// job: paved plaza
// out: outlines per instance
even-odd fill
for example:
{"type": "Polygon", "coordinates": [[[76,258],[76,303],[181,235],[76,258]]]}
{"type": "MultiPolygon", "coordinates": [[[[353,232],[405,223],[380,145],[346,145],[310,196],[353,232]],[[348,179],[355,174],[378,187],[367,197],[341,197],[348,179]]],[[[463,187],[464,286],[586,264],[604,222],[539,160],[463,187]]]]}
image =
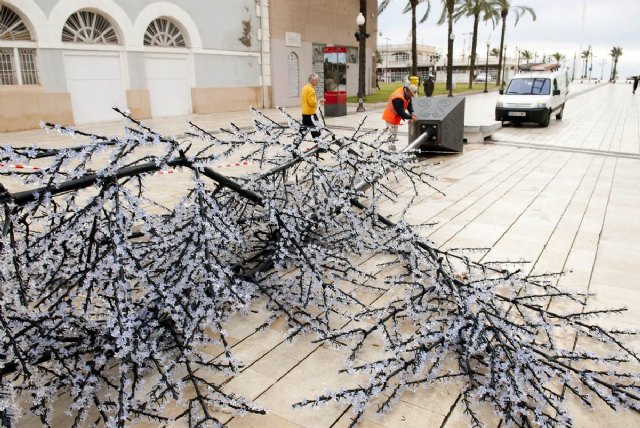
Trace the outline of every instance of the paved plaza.
{"type": "MultiPolygon", "coordinates": [[[[588,309],[627,306],[628,312],[602,321],[619,327],[640,328],[640,95],[632,95],[630,84],[573,84],[562,121],[552,119],[548,129],[536,125],[504,126],[485,142],[465,144],[464,153],[423,159],[425,169],[438,179],[433,183],[444,195],[424,186],[406,214],[407,221],[416,225],[435,224],[420,230],[441,248],[481,248],[475,257],[480,261],[525,260],[530,273],[569,272],[558,280],[560,286],[577,291],[597,293],[590,300],[588,309]]],[[[346,406],[333,403],[316,408],[292,409],[292,403],[338,387],[350,376],[337,373],[343,367],[346,351],[300,339],[292,344],[284,341],[284,327],[277,323],[260,332],[253,331],[268,315],[258,311],[228,323],[227,329],[235,341],[235,356],[245,364],[242,373],[226,384],[227,389],[254,400],[270,412],[264,416],[249,415],[245,417],[219,416],[231,427],[347,427],[350,421],[346,406]]],[[[464,427],[470,424],[458,400],[458,390],[451,383],[450,387],[405,393],[390,412],[381,417],[370,413],[360,427],[464,427]]],[[[190,119],[201,128],[212,130],[233,123],[240,127],[251,126],[252,114],[247,111],[149,120],[148,125],[167,135],[182,135],[190,119]]],[[[584,408],[572,400],[570,406],[577,427],[640,427],[640,414],[622,411],[615,413],[599,402],[593,410],[584,408]]],[[[78,145],[76,140],[39,130],[0,134],[0,145],[26,146],[35,143],[47,146],[78,145]]],[[[497,93],[467,95],[465,121],[491,123],[497,93]]],[[[380,105],[358,114],[351,105],[347,116],[327,119],[327,124],[342,129],[355,126],[366,115],[365,128],[383,127],[380,105]]],[[[108,135],[122,133],[123,122],[85,126],[83,130],[108,135]]],[[[169,176],[155,178],[162,183],[162,193],[170,197],[172,188],[179,194],[180,181],[169,176]]],[[[398,214],[397,203],[381,207],[393,220],[398,214]]],[[[240,168],[228,167],[229,174],[242,174],[240,168]]],[[[270,110],[265,113],[278,120],[278,110],[270,110]]],[[[297,117],[300,109],[290,108],[291,114],[297,117]]],[[[640,340],[630,344],[640,351],[640,340]]]]}

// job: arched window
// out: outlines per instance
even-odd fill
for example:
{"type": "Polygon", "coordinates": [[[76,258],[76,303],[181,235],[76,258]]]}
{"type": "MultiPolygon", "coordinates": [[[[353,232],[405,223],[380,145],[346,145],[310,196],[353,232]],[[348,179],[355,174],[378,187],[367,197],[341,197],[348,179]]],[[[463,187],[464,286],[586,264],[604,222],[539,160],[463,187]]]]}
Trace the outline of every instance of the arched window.
{"type": "MultiPolygon", "coordinates": [[[[38,84],[39,83],[36,65],[36,50],[31,48],[4,47],[0,49],[0,85],[38,84]]],[[[12,42],[17,41],[32,41],[31,34],[27,26],[19,14],[12,9],[4,5],[0,5],[0,40],[12,42]]]]}
{"type": "Polygon", "coordinates": [[[164,18],[158,18],[151,22],[147,28],[144,37],[144,45],[147,46],[172,47],[186,47],[185,39],[182,32],[171,20],[164,18]]]}
{"type": "Polygon", "coordinates": [[[394,61],[399,62],[407,61],[410,59],[410,55],[408,53],[404,52],[397,52],[393,54],[393,59],[394,61]]]}
{"type": "Polygon", "coordinates": [[[288,67],[289,89],[289,97],[295,97],[299,96],[299,63],[298,56],[294,52],[290,52],[288,56],[288,67]]]}
{"type": "Polygon", "coordinates": [[[83,10],[75,13],[68,18],[64,26],[62,34],[62,41],[66,42],[96,44],[118,44],[118,37],[115,29],[108,19],[101,15],[92,11],[83,10]]]}
{"type": "Polygon", "coordinates": [[[13,10],[6,6],[0,5],[0,40],[23,41],[25,40],[30,41],[32,40],[30,32],[20,16],[13,10]]]}

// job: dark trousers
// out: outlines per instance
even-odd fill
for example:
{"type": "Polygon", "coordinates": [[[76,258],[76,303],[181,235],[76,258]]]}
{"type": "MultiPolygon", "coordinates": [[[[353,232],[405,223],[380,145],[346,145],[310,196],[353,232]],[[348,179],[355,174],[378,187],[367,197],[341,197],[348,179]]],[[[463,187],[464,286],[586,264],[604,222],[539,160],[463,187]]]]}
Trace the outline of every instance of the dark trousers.
{"type": "MultiPolygon", "coordinates": [[[[310,128],[315,128],[316,126],[313,121],[314,121],[318,122],[318,118],[316,114],[308,115],[303,114],[302,117],[302,124],[306,126],[304,127],[310,128]]],[[[311,134],[314,139],[320,136],[320,131],[318,130],[311,130],[311,134]]],[[[307,131],[306,128],[302,130],[302,131],[305,135],[307,131]]]]}

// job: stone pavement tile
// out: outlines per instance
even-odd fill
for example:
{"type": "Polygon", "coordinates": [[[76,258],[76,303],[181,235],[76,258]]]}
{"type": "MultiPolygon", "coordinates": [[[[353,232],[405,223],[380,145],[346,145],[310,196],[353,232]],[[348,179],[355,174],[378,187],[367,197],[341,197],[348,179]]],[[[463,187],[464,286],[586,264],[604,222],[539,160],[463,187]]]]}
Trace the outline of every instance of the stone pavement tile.
{"type": "MultiPolygon", "coordinates": [[[[439,427],[444,419],[443,415],[426,410],[403,401],[398,401],[388,411],[380,415],[368,409],[365,413],[363,419],[358,426],[364,427],[386,427],[390,428],[395,427],[412,428],[439,427]]],[[[334,427],[339,428],[345,428],[349,426],[352,416],[347,412],[334,427]]]]}
{"type": "Polygon", "coordinates": [[[625,284],[610,283],[605,285],[601,284],[594,285],[591,292],[595,293],[595,297],[591,298],[595,305],[602,307],[627,308],[619,321],[625,323],[634,325],[634,328],[640,328],[640,289],[637,287],[633,288],[629,287],[625,284]]]}
{"type": "Polygon", "coordinates": [[[596,284],[604,284],[608,282],[607,272],[616,275],[612,280],[620,279],[624,280],[625,275],[628,280],[637,279],[640,274],[640,263],[638,263],[640,251],[640,242],[636,241],[628,241],[622,237],[619,239],[602,239],[599,243],[598,253],[592,282],[596,284]],[[615,274],[616,270],[619,274],[615,274]]]}
{"type": "MultiPolygon", "coordinates": [[[[374,415],[373,419],[367,417],[363,417],[358,424],[357,427],[368,428],[392,428],[388,425],[382,425],[383,421],[376,419],[374,415]]],[[[350,413],[346,413],[330,427],[335,428],[346,428],[350,427],[352,422],[353,417],[350,413]]],[[[399,426],[403,426],[399,424],[396,424],[392,427],[399,426]]]]}
{"type": "MultiPolygon", "coordinates": [[[[559,248],[555,245],[548,244],[542,251],[536,260],[532,260],[532,264],[530,267],[530,274],[535,275],[554,273],[560,273],[565,271],[565,264],[568,250],[565,248],[559,248]]],[[[570,247],[571,239],[567,239],[567,247],[570,247]]]]}
{"type": "MultiPolygon", "coordinates": [[[[445,242],[469,223],[473,222],[483,213],[491,207],[513,186],[521,180],[520,174],[526,175],[527,169],[518,163],[514,165],[522,167],[514,171],[510,168],[505,171],[486,183],[477,183],[480,185],[470,193],[463,195],[458,199],[454,198],[451,202],[451,208],[445,212],[440,213],[430,221],[439,220],[438,224],[430,234],[431,238],[439,242],[445,242]]],[[[499,217],[490,217],[485,219],[493,224],[500,224],[504,221],[499,217]]]]}
{"type": "Polygon", "coordinates": [[[510,261],[514,262],[521,261],[529,264],[534,262],[538,257],[543,248],[542,244],[531,239],[526,235],[520,235],[516,236],[511,236],[510,239],[499,240],[484,257],[482,261],[510,261]]]}
{"type": "MultiPolygon", "coordinates": [[[[637,202],[626,205],[627,206],[613,203],[608,204],[606,223],[603,233],[617,238],[623,236],[628,235],[628,231],[637,232],[640,228],[640,206],[634,206],[637,202]]],[[[618,190],[614,187],[613,192],[618,190]]]]}
{"type": "MultiPolygon", "coordinates": [[[[460,428],[472,426],[471,420],[465,409],[461,398],[456,403],[455,407],[454,407],[444,423],[439,427],[446,428],[460,428]]],[[[485,427],[498,428],[502,425],[495,413],[493,406],[488,403],[482,403],[473,401],[474,408],[472,409],[479,418],[485,425],[485,427]]]]}
{"type": "Polygon", "coordinates": [[[254,333],[256,327],[266,321],[269,316],[269,312],[264,310],[264,304],[260,301],[254,301],[249,309],[246,313],[238,312],[225,321],[223,327],[228,335],[239,340],[243,339],[254,333]]]}
{"type": "Polygon", "coordinates": [[[296,428],[305,426],[303,425],[299,425],[272,413],[268,413],[265,415],[260,415],[250,414],[243,416],[235,417],[225,425],[229,428],[252,428],[256,427],[265,428],[296,428]]]}
{"type": "Polygon", "coordinates": [[[521,256],[531,260],[536,260],[541,252],[545,248],[557,230],[558,225],[569,211],[569,204],[573,202],[576,188],[581,184],[584,177],[584,171],[577,171],[573,175],[570,169],[562,173],[545,188],[510,227],[508,231],[502,239],[496,243],[493,252],[497,253],[520,249],[521,256]],[[562,185],[555,185],[561,181],[562,185]]]}
{"type": "Polygon", "coordinates": [[[599,167],[597,163],[592,163],[586,172],[585,176],[576,189],[571,195],[571,199],[566,206],[551,235],[546,242],[545,248],[534,268],[535,272],[550,271],[558,272],[564,269],[567,258],[567,254],[571,251],[577,233],[580,227],[592,193],[598,177],[595,173],[599,167]]]}
{"type": "Polygon", "coordinates": [[[299,361],[301,361],[305,359],[321,345],[315,342],[317,335],[309,333],[295,336],[295,337],[292,341],[284,340],[288,329],[284,328],[281,330],[273,327],[272,329],[281,333],[282,342],[275,346],[272,350],[278,353],[283,354],[292,359],[299,361]]]}
{"type": "Polygon", "coordinates": [[[232,351],[235,358],[241,361],[245,366],[250,364],[257,360],[283,341],[284,339],[281,332],[268,329],[264,329],[248,337],[239,343],[233,346],[232,351]]]}
{"type": "Polygon", "coordinates": [[[595,248],[589,249],[583,249],[573,248],[566,260],[565,269],[568,274],[560,278],[558,286],[581,292],[586,292],[588,289],[591,276],[592,268],[596,255],[595,248]]]}
{"type": "MultiPolygon", "coordinates": [[[[491,167],[474,171],[472,180],[451,180],[451,185],[439,187],[446,195],[435,194],[420,201],[411,206],[407,212],[407,216],[418,220],[417,212],[419,212],[423,221],[434,222],[441,218],[449,219],[456,215],[467,212],[470,208],[474,208],[478,203],[482,203],[489,189],[501,181],[502,176],[513,169],[513,164],[518,165],[523,159],[516,160],[511,164],[496,165],[492,160],[486,159],[491,167]]],[[[439,176],[439,181],[435,183],[436,186],[443,181],[447,181],[449,176],[439,176]]],[[[519,152],[524,156],[524,151],[519,152]]]]}
{"type": "MultiPolygon", "coordinates": [[[[609,284],[605,285],[594,285],[592,291],[596,295],[589,298],[589,302],[588,306],[590,309],[597,308],[627,308],[628,310],[619,315],[613,315],[610,317],[604,317],[597,323],[601,323],[605,326],[615,325],[630,328],[640,329],[640,288],[631,289],[627,287],[622,287],[615,284],[609,284]]],[[[639,353],[640,351],[640,339],[635,340],[639,353]]]]}
{"type": "Polygon", "coordinates": [[[358,377],[345,374],[338,374],[338,371],[344,367],[344,355],[329,349],[321,347],[302,362],[277,383],[256,400],[258,404],[269,409],[269,412],[305,427],[328,427],[339,417],[346,408],[347,404],[337,404],[333,402],[314,407],[307,406],[299,409],[292,408],[292,404],[304,399],[314,399],[327,390],[335,390],[354,386],[358,381],[358,377]]]}
{"type": "MultiPolygon", "coordinates": [[[[409,404],[434,413],[443,417],[447,415],[459,396],[462,386],[462,381],[455,379],[446,383],[435,383],[425,388],[419,387],[412,391],[404,391],[400,397],[400,401],[404,402],[409,404]]],[[[455,362],[451,362],[449,365],[452,372],[458,371],[455,362]]]]}
{"type": "Polygon", "coordinates": [[[602,402],[594,402],[592,407],[587,407],[573,397],[567,407],[574,422],[572,426],[584,428],[636,428],[640,425],[640,420],[637,413],[630,410],[622,409],[615,411],[602,402]]]}
{"type": "Polygon", "coordinates": [[[275,380],[279,379],[301,362],[300,359],[293,358],[285,354],[287,349],[285,343],[277,347],[252,364],[251,369],[256,372],[275,380]]]}
{"type": "Polygon", "coordinates": [[[252,368],[248,368],[234,378],[224,386],[224,391],[227,393],[232,393],[249,399],[254,400],[267,389],[273,385],[276,381],[276,379],[266,375],[252,368]]]}
{"type": "MultiPolygon", "coordinates": [[[[500,239],[506,230],[505,225],[500,225],[485,223],[479,220],[470,223],[463,229],[462,233],[465,239],[473,239],[482,240],[485,242],[485,246],[489,246],[500,239]]],[[[451,244],[451,241],[447,242],[451,244]]]]}

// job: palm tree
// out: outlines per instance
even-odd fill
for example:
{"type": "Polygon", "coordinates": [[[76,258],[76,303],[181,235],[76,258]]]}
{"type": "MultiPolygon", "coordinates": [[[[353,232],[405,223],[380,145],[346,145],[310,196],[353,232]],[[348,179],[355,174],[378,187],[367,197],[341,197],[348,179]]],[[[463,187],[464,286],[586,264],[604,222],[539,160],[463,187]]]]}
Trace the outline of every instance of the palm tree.
{"type": "MultiPolygon", "coordinates": [[[[412,17],[412,67],[411,72],[414,77],[418,74],[417,67],[418,69],[417,59],[416,14],[417,6],[422,3],[426,4],[427,8],[423,16],[419,22],[421,23],[425,22],[430,12],[431,8],[430,0],[408,0],[403,12],[404,13],[411,11],[412,17]]],[[[392,0],[380,0],[378,7],[378,14],[382,13],[387,7],[392,0]]]]}
{"type": "Polygon", "coordinates": [[[453,82],[452,71],[453,73],[453,47],[454,43],[453,34],[453,27],[454,17],[453,17],[455,5],[462,0],[442,0],[444,5],[443,12],[443,16],[446,10],[448,28],[447,35],[448,33],[447,64],[447,86],[449,90],[449,96],[452,96],[453,82]]]}
{"type": "Polygon", "coordinates": [[[623,55],[622,51],[622,47],[613,47],[610,53],[612,57],[613,63],[613,69],[612,74],[610,77],[610,81],[615,81],[617,76],[617,68],[618,58],[623,55]]]}
{"type": "Polygon", "coordinates": [[[449,96],[452,96],[452,82],[453,60],[453,47],[454,41],[453,26],[453,22],[463,16],[460,13],[456,14],[456,5],[461,4],[466,0],[442,0],[443,6],[442,13],[438,22],[438,26],[442,24],[446,21],[448,26],[447,38],[448,42],[447,47],[447,82],[446,84],[449,91],[449,96]]]}
{"type": "Polygon", "coordinates": [[[558,52],[551,54],[550,57],[552,58],[559,64],[565,57],[566,56],[558,52]]]}
{"type": "Polygon", "coordinates": [[[515,20],[514,27],[518,23],[520,18],[527,12],[531,15],[534,21],[536,20],[536,16],[535,12],[531,7],[525,6],[512,5],[510,0],[496,0],[493,4],[494,9],[498,10],[501,18],[502,24],[500,47],[500,52],[498,68],[498,77],[497,84],[501,83],[501,73],[503,65],[504,42],[506,27],[506,22],[509,12],[513,11],[515,15],[515,20]]]}
{"type": "Polygon", "coordinates": [[[478,26],[481,16],[483,21],[492,21],[494,28],[500,17],[495,9],[491,7],[493,0],[464,0],[464,2],[459,5],[454,13],[454,20],[458,20],[462,15],[471,16],[473,17],[473,26],[471,52],[471,56],[469,74],[469,81],[468,88],[472,89],[473,77],[475,74],[475,65],[477,53],[477,46],[478,26]]]}
{"type": "Polygon", "coordinates": [[[528,50],[525,50],[521,52],[521,56],[529,63],[532,58],[534,57],[534,53],[533,52],[528,50]]]}

